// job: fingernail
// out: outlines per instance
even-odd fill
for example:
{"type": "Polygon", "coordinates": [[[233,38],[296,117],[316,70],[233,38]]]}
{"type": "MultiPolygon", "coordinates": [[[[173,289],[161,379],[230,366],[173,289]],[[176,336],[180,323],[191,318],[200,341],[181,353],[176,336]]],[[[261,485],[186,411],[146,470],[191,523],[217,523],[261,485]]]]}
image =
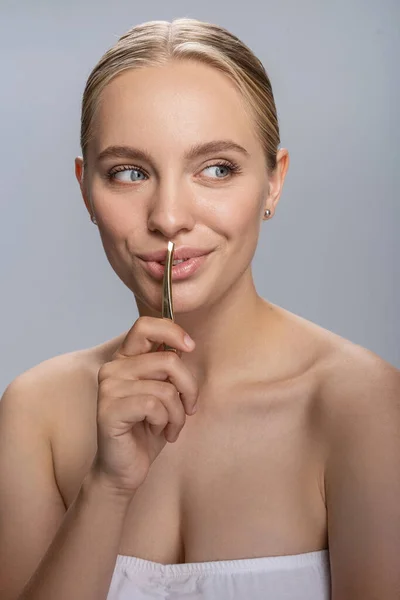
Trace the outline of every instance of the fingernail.
{"type": "Polygon", "coordinates": [[[193,339],[187,334],[185,334],[184,338],[184,342],[186,346],[190,349],[192,349],[195,347],[195,343],[193,339]]]}
{"type": "Polygon", "coordinates": [[[197,411],[197,403],[193,406],[191,414],[195,414],[197,411]]]}

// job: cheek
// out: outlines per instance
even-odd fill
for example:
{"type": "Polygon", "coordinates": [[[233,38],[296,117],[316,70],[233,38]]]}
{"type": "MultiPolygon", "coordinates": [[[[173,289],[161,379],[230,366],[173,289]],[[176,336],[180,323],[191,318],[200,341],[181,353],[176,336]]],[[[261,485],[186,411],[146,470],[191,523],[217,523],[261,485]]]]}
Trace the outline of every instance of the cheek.
{"type": "Polygon", "coordinates": [[[251,189],[241,190],[240,194],[231,195],[223,205],[221,210],[218,210],[218,218],[226,233],[230,237],[253,236],[258,236],[262,214],[262,210],[266,197],[262,189],[251,189]]]}
{"type": "Polygon", "coordinates": [[[239,208],[231,212],[227,221],[225,231],[225,235],[232,246],[234,255],[237,257],[237,264],[240,269],[244,268],[251,263],[256,250],[259,238],[262,221],[261,213],[265,197],[263,193],[259,190],[251,196],[249,194],[239,208]]]}
{"type": "Polygon", "coordinates": [[[107,188],[107,184],[102,181],[94,180],[91,189],[91,195],[95,210],[101,223],[102,229],[105,229],[109,235],[122,238],[133,230],[142,228],[146,221],[145,206],[140,198],[132,198],[132,195],[127,193],[117,193],[107,188]]]}

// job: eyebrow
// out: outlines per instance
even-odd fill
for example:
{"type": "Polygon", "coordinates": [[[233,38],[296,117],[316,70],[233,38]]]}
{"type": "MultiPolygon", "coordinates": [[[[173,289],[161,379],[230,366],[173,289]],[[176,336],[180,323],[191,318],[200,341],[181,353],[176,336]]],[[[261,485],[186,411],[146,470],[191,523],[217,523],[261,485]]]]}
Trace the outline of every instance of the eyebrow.
{"type": "MultiPolygon", "coordinates": [[[[195,144],[184,155],[185,160],[189,161],[195,158],[208,154],[231,150],[238,152],[247,157],[250,156],[249,152],[242,146],[231,140],[216,140],[210,142],[195,144]]],[[[114,145],[106,148],[98,154],[97,161],[101,161],[107,158],[118,158],[137,159],[152,162],[152,156],[146,151],[129,146],[122,146],[114,145]]]]}

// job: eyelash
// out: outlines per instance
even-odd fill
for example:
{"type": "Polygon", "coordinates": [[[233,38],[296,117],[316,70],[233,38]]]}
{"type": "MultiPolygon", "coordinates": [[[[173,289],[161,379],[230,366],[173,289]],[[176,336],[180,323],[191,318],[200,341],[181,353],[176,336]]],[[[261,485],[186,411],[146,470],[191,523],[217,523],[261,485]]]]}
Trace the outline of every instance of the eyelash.
{"type": "MultiPolygon", "coordinates": [[[[107,179],[111,182],[115,182],[114,176],[116,173],[121,172],[128,170],[136,170],[148,176],[146,172],[142,168],[132,165],[122,165],[111,170],[107,174],[107,179]]],[[[238,164],[230,161],[221,160],[215,163],[206,166],[203,170],[210,167],[226,167],[230,169],[232,175],[240,173],[241,169],[238,164]]],[[[225,176],[222,180],[227,179],[225,176]]]]}

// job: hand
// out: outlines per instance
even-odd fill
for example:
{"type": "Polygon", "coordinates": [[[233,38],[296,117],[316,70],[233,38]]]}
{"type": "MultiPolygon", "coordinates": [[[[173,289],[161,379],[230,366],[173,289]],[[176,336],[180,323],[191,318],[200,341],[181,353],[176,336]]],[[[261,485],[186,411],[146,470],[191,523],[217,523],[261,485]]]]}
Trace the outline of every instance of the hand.
{"type": "Polygon", "coordinates": [[[186,415],[193,414],[198,395],[197,381],[182,361],[180,355],[182,351],[189,352],[195,348],[186,346],[184,341],[185,331],[171,320],[145,316],[139,317],[110,361],[102,365],[98,374],[97,435],[98,448],[91,470],[114,490],[132,496],[145,479],[151,465],[168,441],[175,442],[186,421],[186,415]],[[153,347],[164,343],[178,350],[178,354],[170,351],[154,352],[153,347]]]}

